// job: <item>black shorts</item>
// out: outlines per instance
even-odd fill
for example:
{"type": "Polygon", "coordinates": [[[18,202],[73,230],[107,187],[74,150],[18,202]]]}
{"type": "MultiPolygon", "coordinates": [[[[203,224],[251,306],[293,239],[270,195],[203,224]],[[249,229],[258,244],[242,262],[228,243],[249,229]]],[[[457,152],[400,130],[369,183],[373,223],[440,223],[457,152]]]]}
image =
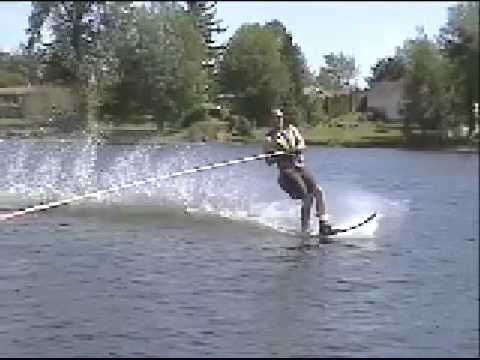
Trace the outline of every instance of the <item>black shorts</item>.
{"type": "Polygon", "coordinates": [[[281,188],[293,199],[302,199],[308,194],[313,194],[316,184],[314,179],[311,173],[304,168],[289,168],[280,170],[280,173],[278,178],[278,182],[281,188]]]}

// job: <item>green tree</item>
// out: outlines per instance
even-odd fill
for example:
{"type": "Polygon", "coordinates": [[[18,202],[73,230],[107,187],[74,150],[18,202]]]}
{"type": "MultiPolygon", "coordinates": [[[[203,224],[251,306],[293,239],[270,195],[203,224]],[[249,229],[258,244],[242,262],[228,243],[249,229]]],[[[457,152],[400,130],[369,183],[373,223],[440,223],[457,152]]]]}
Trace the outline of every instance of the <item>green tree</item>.
{"type": "Polygon", "coordinates": [[[88,118],[88,124],[92,126],[97,119],[97,111],[99,103],[98,95],[99,85],[101,81],[101,67],[99,59],[104,57],[104,47],[99,46],[104,29],[106,1],[50,1],[46,2],[38,1],[32,1],[32,10],[29,21],[27,50],[30,58],[35,57],[44,65],[39,69],[43,72],[41,76],[46,83],[60,83],[72,87],[79,100],[81,118],[88,118]],[[42,35],[42,28],[47,22],[50,26],[53,39],[52,43],[43,42],[42,35]]]}
{"type": "Polygon", "coordinates": [[[405,54],[402,48],[397,47],[395,55],[392,57],[386,57],[379,59],[375,65],[371,68],[372,76],[365,79],[371,88],[375,83],[383,81],[397,81],[401,79],[405,74],[406,64],[406,59],[405,54]]]}
{"type": "Polygon", "coordinates": [[[185,12],[192,17],[199,33],[202,37],[207,50],[204,58],[202,62],[203,70],[205,72],[207,79],[204,96],[205,103],[204,105],[203,116],[207,116],[208,110],[213,110],[217,105],[217,99],[220,91],[220,87],[218,81],[218,70],[221,59],[224,52],[223,45],[217,44],[213,36],[215,34],[221,33],[228,30],[220,26],[222,19],[216,19],[216,1],[186,1],[187,6],[185,12]]]}
{"type": "Polygon", "coordinates": [[[326,68],[322,67],[316,76],[316,85],[320,87],[325,90],[330,91],[338,90],[338,88],[332,76],[329,72],[327,72],[326,68]]]}
{"type": "Polygon", "coordinates": [[[288,67],[282,62],[281,51],[283,44],[279,41],[276,33],[270,29],[257,24],[246,24],[241,26],[231,38],[221,68],[220,82],[223,92],[231,93],[236,96],[233,102],[234,110],[252,120],[256,120],[257,125],[263,125],[272,107],[280,105],[283,98],[289,91],[289,76],[288,67]]]}
{"type": "Polygon", "coordinates": [[[480,86],[479,81],[480,76],[479,71],[480,66],[479,61],[480,56],[479,49],[479,20],[480,4],[477,0],[476,1],[461,2],[450,8],[448,18],[447,24],[440,30],[440,34],[438,39],[443,51],[454,65],[457,76],[455,77],[456,97],[457,106],[456,111],[460,116],[469,119],[469,134],[473,132],[475,125],[475,119],[472,110],[472,106],[474,102],[479,102],[479,90],[480,86]]]}
{"type": "Polygon", "coordinates": [[[23,57],[22,54],[16,53],[0,53],[0,87],[25,86],[27,81],[27,67],[26,58],[23,57]]]}
{"type": "Polygon", "coordinates": [[[326,66],[321,68],[319,74],[319,84],[333,90],[340,90],[349,86],[351,81],[359,74],[359,69],[355,64],[355,58],[352,56],[346,56],[341,52],[338,54],[331,53],[324,56],[326,66]]]}
{"type": "Polygon", "coordinates": [[[303,75],[304,75],[304,82],[305,86],[315,86],[317,83],[316,79],[317,75],[316,75],[314,70],[313,72],[307,64],[306,63],[305,67],[303,75]]]}
{"type": "Polygon", "coordinates": [[[127,121],[133,114],[137,114],[143,105],[139,102],[139,96],[142,92],[143,81],[144,77],[141,72],[142,68],[141,60],[142,50],[138,46],[138,32],[137,9],[133,7],[131,2],[111,2],[107,8],[107,21],[108,31],[105,36],[104,40],[110,42],[109,53],[109,57],[110,61],[106,64],[106,76],[101,88],[103,96],[102,113],[105,114],[113,115],[117,122],[127,121]]]}
{"type": "MultiPolygon", "coordinates": [[[[26,32],[29,36],[28,47],[34,51],[36,44],[40,46],[39,54],[41,54],[46,65],[55,67],[60,66],[65,68],[75,82],[86,82],[91,74],[91,65],[99,54],[97,43],[101,30],[104,15],[105,2],[87,1],[66,1],[62,2],[46,1],[32,1],[32,13],[29,18],[29,28],[26,32]],[[42,28],[47,21],[49,22],[53,39],[53,43],[42,43],[42,28]]],[[[51,81],[62,81],[54,77],[51,81]]]]}
{"type": "Polygon", "coordinates": [[[304,93],[304,89],[308,78],[308,66],[304,55],[299,45],[293,43],[292,35],[286,28],[283,23],[278,20],[267,22],[265,26],[272,29],[276,33],[278,40],[281,44],[280,53],[282,62],[287,68],[289,76],[289,85],[288,92],[284,95],[282,100],[283,106],[287,112],[292,113],[294,118],[301,122],[305,119],[306,115],[305,110],[307,103],[307,98],[304,93]]]}
{"type": "Polygon", "coordinates": [[[311,126],[315,126],[320,122],[328,119],[328,115],[324,112],[324,101],[319,97],[315,94],[309,94],[307,97],[306,107],[305,105],[306,119],[307,123],[311,126]]]}
{"type": "Polygon", "coordinates": [[[197,110],[202,99],[201,94],[205,79],[201,69],[201,62],[205,52],[205,47],[191,17],[170,8],[156,6],[152,7],[143,6],[128,12],[120,5],[112,5],[111,16],[117,19],[111,40],[114,60],[109,69],[111,82],[106,91],[108,95],[102,112],[117,115],[122,121],[134,115],[147,114],[153,115],[161,125],[181,126],[185,118],[197,110]]]}
{"type": "Polygon", "coordinates": [[[438,46],[426,36],[422,29],[419,29],[417,37],[413,40],[407,41],[405,48],[407,57],[405,83],[405,95],[407,100],[405,118],[405,127],[406,135],[409,137],[412,123],[418,123],[423,133],[426,130],[446,130],[451,120],[452,110],[452,95],[454,91],[451,80],[453,76],[453,68],[446,58],[442,56],[438,46]]]}

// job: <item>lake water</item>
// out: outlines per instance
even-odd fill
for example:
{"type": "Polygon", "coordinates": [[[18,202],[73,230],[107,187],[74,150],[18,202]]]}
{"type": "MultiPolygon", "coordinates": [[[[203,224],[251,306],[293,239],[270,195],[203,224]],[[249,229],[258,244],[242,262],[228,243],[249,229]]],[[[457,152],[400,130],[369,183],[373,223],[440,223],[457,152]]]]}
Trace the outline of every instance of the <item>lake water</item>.
{"type": "MultiPolygon", "coordinates": [[[[186,176],[126,190],[113,195],[0,222],[0,352],[4,357],[91,356],[221,356],[428,357],[473,357],[479,355],[479,221],[478,154],[443,151],[412,151],[388,149],[353,149],[309,147],[305,161],[324,189],[332,224],[340,226],[354,224],[375,210],[377,219],[326,244],[309,243],[294,234],[300,228],[299,203],[289,199],[276,184],[276,169],[258,161],[186,176]]],[[[0,208],[6,211],[47,199],[56,199],[209,163],[260,153],[259,146],[189,145],[167,145],[110,146],[14,143],[7,141],[0,144],[0,208]]]]}

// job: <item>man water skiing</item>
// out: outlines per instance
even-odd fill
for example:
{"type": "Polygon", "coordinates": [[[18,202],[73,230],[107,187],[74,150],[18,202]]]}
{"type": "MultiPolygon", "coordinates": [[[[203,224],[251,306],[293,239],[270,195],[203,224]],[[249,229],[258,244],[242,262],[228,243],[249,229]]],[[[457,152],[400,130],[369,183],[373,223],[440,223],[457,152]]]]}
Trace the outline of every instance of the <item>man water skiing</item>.
{"type": "Polygon", "coordinates": [[[316,204],[316,215],[319,219],[319,233],[322,235],[328,235],[332,232],[331,227],[328,223],[328,217],[326,210],[325,201],[322,190],[316,183],[312,175],[304,168],[304,157],[302,152],[305,148],[305,143],[303,138],[299,131],[293,124],[291,119],[287,119],[289,123],[284,124],[283,112],[279,109],[272,110],[271,123],[271,130],[267,132],[265,139],[264,150],[267,153],[277,151],[284,151],[288,154],[273,157],[265,159],[269,166],[276,163],[279,170],[278,182],[281,188],[293,199],[302,199],[301,216],[301,228],[304,233],[309,231],[310,219],[310,212],[314,197],[316,204]]]}

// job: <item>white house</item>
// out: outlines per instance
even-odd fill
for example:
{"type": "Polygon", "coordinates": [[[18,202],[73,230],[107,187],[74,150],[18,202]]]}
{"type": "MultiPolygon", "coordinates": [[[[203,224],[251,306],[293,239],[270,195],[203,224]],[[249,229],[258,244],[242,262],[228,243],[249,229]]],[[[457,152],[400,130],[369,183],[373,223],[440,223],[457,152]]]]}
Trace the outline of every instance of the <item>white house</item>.
{"type": "Polygon", "coordinates": [[[398,81],[390,82],[379,82],[373,85],[371,89],[367,91],[367,108],[377,109],[385,113],[386,121],[399,121],[403,119],[403,115],[401,113],[404,101],[403,79],[398,81]]]}

